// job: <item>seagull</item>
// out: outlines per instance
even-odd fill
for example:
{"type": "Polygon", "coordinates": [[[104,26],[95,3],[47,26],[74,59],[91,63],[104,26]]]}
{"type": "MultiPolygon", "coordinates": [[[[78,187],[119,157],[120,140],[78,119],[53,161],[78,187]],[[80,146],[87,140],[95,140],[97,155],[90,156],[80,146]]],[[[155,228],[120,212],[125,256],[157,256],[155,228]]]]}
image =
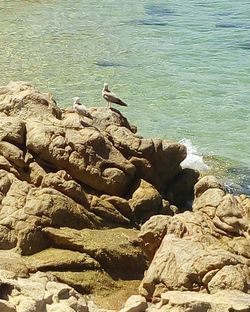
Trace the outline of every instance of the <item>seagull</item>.
{"type": "Polygon", "coordinates": [[[106,83],[104,83],[104,86],[102,90],[102,95],[104,99],[108,102],[108,106],[106,107],[111,108],[111,103],[113,103],[123,106],[128,106],[127,104],[120,99],[112,92],[108,89],[108,84],[106,83]]]}
{"type": "Polygon", "coordinates": [[[89,112],[88,113],[87,107],[80,102],[80,98],[79,97],[75,97],[74,99],[73,97],[73,107],[77,112],[79,115],[79,119],[80,117],[81,116],[86,117],[92,119],[93,119],[93,118],[89,112]]]}

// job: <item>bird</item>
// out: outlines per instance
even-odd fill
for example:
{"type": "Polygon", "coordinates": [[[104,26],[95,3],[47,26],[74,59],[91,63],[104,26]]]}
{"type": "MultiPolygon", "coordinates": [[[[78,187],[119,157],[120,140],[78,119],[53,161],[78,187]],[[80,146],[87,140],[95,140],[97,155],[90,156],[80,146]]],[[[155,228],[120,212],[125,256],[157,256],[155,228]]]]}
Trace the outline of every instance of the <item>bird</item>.
{"type": "Polygon", "coordinates": [[[78,97],[74,97],[73,99],[74,103],[73,101],[73,107],[79,115],[79,118],[80,120],[80,116],[86,117],[92,119],[93,119],[93,118],[89,112],[88,113],[87,107],[80,102],[80,98],[78,97]]]}
{"type": "Polygon", "coordinates": [[[111,108],[111,103],[113,103],[123,106],[129,106],[119,98],[112,92],[109,90],[108,85],[107,83],[104,83],[104,86],[102,90],[102,95],[104,99],[108,102],[108,106],[106,107],[111,108]]]}

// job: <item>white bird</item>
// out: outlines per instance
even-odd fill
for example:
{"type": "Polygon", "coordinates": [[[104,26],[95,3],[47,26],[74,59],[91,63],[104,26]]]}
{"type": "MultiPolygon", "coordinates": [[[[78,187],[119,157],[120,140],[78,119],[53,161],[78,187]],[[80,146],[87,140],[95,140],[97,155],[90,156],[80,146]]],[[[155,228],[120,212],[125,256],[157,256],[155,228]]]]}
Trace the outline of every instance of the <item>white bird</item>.
{"type": "Polygon", "coordinates": [[[111,106],[111,103],[113,103],[123,106],[129,106],[119,98],[112,92],[108,89],[108,84],[106,83],[104,83],[104,86],[102,90],[102,95],[104,99],[108,102],[108,108],[112,107],[111,106]]]}
{"type": "Polygon", "coordinates": [[[80,117],[81,116],[86,117],[92,119],[93,119],[93,118],[89,112],[88,113],[87,107],[80,102],[80,98],[79,97],[75,97],[74,99],[73,97],[73,107],[77,112],[79,115],[79,119],[80,117]]]}

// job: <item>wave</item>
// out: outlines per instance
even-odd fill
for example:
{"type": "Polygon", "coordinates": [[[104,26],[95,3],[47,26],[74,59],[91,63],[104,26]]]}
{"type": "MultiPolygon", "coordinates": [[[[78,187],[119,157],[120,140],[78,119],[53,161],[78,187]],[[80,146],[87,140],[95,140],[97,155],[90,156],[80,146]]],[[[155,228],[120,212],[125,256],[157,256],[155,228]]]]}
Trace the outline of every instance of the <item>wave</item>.
{"type": "Polygon", "coordinates": [[[250,195],[250,168],[244,165],[238,166],[228,159],[214,156],[205,156],[206,163],[204,160],[203,156],[192,143],[190,139],[183,139],[178,142],[185,145],[187,149],[187,157],[181,164],[182,169],[187,168],[197,170],[202,173],[215,175],[222,183],[225,187],[228,192],[235,195],[243,194],[250,195]]]}
{"type": "Polygon", "coordinates": [[[192,143],[190,139],[187,139],[185,138],[181,140],[180,139],[179,143],[184,145],[187,149],[187,156],[183,162],[182,161],[181,166],[184,170],[184,168],[188,168],[196,170],[203,172],[207,171],[210,169],[208,165],[204,162],[203,157],[203,156],[192,143]]]}

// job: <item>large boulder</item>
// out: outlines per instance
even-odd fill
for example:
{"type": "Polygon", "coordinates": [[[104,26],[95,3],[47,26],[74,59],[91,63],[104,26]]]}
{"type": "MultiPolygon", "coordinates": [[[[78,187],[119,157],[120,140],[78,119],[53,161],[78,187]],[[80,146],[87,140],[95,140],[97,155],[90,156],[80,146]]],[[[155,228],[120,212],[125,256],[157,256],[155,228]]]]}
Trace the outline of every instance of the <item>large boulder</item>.
{"type": "Polygon", "coordinates": [[[49,118],[61,118],[61,111],[56,104],[55,101],[50,93],[46,93],[42,94],[31,85],[31,84],[19,81],[20,82],[11,82],[6,86],[0,87],[0,112],[1,112],[8,116],[17,116],[23,120],[26,120],[31,117],[35,117],[37,119],[46,121],[49,118]]]}
{"type": "Polygon", "coordinates": [[[135,125],[131,125],[126,118],[122,115],[120,111],[114,108],[108,109],[104,107],[93,107],[89,109],[89,111],[92,116],[92,120],[88,120],[90,121],[92,125],[96,127],[102,131],[106,130],[107,127],[111,125],[115,125],[120,127],[124,127],[131,131],[132,133],[136,133],[137,129],[135,125]]]}
{"type": "Polygon", "coordinates": [[[0,248],[7,249],[17,247],[22,254],[29,254],[41,250],[49,244],[42,232],[42,227],[51,225],[56,227],[61,226],[67,226],[75,228],[96,227],[100,226],[100,221],[96,216],[81,205],[77,204],[75,201],[56,190],[51,188],[37,188],[29,184],[25,181],[15,179],[9,187],[0,205],[0,226],[1,230],[0,235],[0,248]]]}
{"type": "Polygon", "coordinates": [[[172,312],[208,312],[206,311],[213,312],[228,312],[232,311],[239,312],[246,312],[250,310],[250,306],[249,295],[243,293],[238,291],[220,291],[216,294],[212,294],[200,293],[188,291],[183,292],[181,291],[169,291],[162,294],[160,299],[158,303],[150,305],[150,307],[145,311],[150,312],[154,312],[156,311],[163,312],[167,311],[172,312]]]}
{"type": "Polygon", "coordinates": [[[130,297],[129,297],[124,306],[119,312],[141,312],[145,311],[148,307],[148,305],[145,298],[139,295],[134,295],[130,297]]]}
{"type": "Polygon", "coordinates": [[[195,200],[193,206],[193,211],[200,211],[205,213],[209,215],[216,227],[222,231],[231,235],[236,235],[248,237],[249,233],[250,223],[249,213],[250,209],[250,204],[247,208],[243,206],[236,197],[231,194],[226,193],[221,185],[213,179],[213,180],[209,177],[205,177],[199,181],[195,187],[195,191],[196,195],[195,200]]]}
{"type": "Polygon", "coordinates": [[[161,244],[154,257],[150,266],[145,275],[141,285],[141,294],[145,295],[148,299],[159,296],[164,290],[201,291],[207,290],[210,293],[223,289],[237,289],[244,292],[248,290],[248,279],[250,270],[247,266],[247,260],[237,256],[221,247],[204,243],[191,238],[178,238],[173,235],[165,235],[161,244]],[[227,268],[228,275],[224,277],[222,282],[221,270],[227,268]],[[235,274],[235,267],[237,266],[239,274],[235,274]],[[231,279],[234,279],[234,283],[232,283],[231,279]]]}
{"type": "Polygon", "coordinates": [[[129,203],[136,218],[139,223],[143,223],[152,216],[161,212],[162,210],[162,197],[159,192],[158,192],[154,186],[142,179],[137,182],[135,186],[134,185],[135,190],[129,200],[129,203]]]}
{"type": "Polygon", "coordinates": [[[41,271],[60,271],[65,270],[63,271],[92,270],[96,270],[101,269],[99,262],[92,258],[89,254],[65,249],[49,248],[31,255],[22,258],[24,262],[26,262],[29,267],[34,271],[40,270],[41,271]]]}
{"type": "Polygon", "coordinates": [[[19,116],[15,117],[8,116],[8,119],[5,114],[1,113],[0,118],[0,140],[2,141],[6,141],[16,145],[21,145],[25,144],[25,123],[19,116]]]}
{"type": "Polygon", "coordinates": [[[186,158],[186,150],[185,146],[177,143],[155,139],[144,139],[132,133],[129,129],[115,125],[111,125],[106,128],[106,130],[115,147],[125,155],[136,167],[138,173],[141,177],[155,186],[160,191],[165,190],[167,183],[171,181],[181,170],[180,163],[186,158]]]}
{"type": "Polygon", "coordinates": [[[88,197],[81,185],[74,180],[65,170],[60,170],[54,173],[47,173],[49,174],[43,173],[43,175],[40,184],[42,188],[49,188],[47,187],[53,188],[57,190],[67,196],[73,199],[77,202],[88,206],[88,197]]]}
{"type": "Polygon", "coordinates": [[[140,286],[140,293],[150,300],[160,297],[162,293],[173,290],[198,291],[213,293],[223,290],[238,290],[242,292],[249,292],[249,284],[250,268],[249,261],[250,242],[249,238],[250,222],[249,214],[250,204],[248,207],[245,197],[235,197],[225,192],[218,181],[211,177],[205,177],[199,181],[195,187],[195,198],[192,212],[187,212],[173,216],[154,216],[143,225],[139,236],[143,247],[151,263],[140,286]]]}
{"type": "Polygon", "coordinates": [[[112,144],[98,131],[92,128],[66,129],[52,125],[45,125],[31,120],[27,125],[27,148],[33,153],[37,155],[45,161],[57,168],[63,169],[68,173],[76,180],[88,185],[97,190],[108,194],[117,195],[121,195],[125,193],[135,173],[135,168],[130,162],[126,160],[120,152],[114,148],[112,144]]]}
{"type": "Polygon", "coordinates": [[[145,258],[141,251],[137,237],[138,231],[131,229],[119,228],[98,230],[92,229],[75,230],[66,228],[57,229],[49,227],[44,229],[44,232],[51,242],[51,245],[57,248],[61,248],[78,251],[82,253],[86,253],[100,263],[102,268],[114,275],[128,278],[134,276],[138,277],[142,275],[146,267],[146,263],[145,258]]]}

